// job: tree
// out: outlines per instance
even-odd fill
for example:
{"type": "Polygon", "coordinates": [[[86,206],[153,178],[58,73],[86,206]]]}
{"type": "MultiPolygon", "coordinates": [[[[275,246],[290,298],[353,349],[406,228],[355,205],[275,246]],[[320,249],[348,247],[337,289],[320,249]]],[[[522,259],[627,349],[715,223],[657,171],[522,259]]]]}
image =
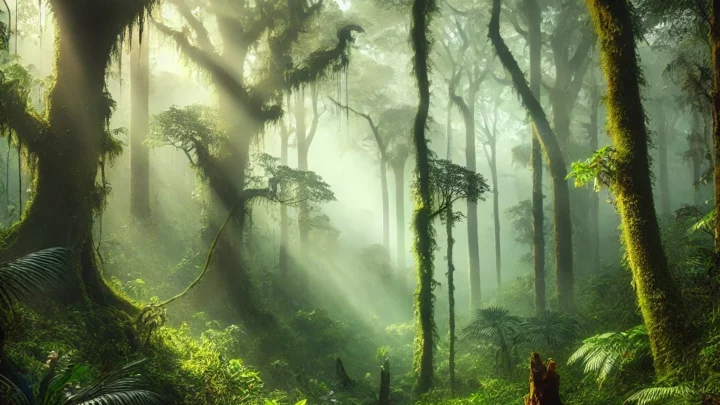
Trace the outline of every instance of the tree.
{"type": "Polygon", "coordinates": [[[573,306],[574,286],[573,273],[572,230],[570,214],[569,189],[566,179],[567,171],[563,155],[556,137],[546,117],[542,107],[528,85],[524,76],[513,56],[500,34],[500,26],[499,22],[501,6],[501,0],[493,0],[492,14],[488,36],[496,50],[498,57],[505,68],[509,71],[514,86],[535,124],[538,136],[547,158],[553,183],[553,210],[555,237],[556,278],[556,293],[559,307],[564,310],[568,310],[573,306]]]}
{"type": "MultiPolygon", "coordinates": [[[[310,5],[302,0],[261,2],[249,6],[242,2],[229,3],[218,0],[211,1],[222,43],[221,51],[211,42],[207,29],[183,0],[173,0],[174,4],[192,30],[189,35],[158,22],[154,23],[159,30],[173,39],[181,50],[190,60],[207,73],[217,89],[223,130],[227,135],[220,144],[221,153],[210,155],[205,147],[198,148],[198,161],[213,193],[209,235],[214,235],[230,209],[241,201],[246,183],[246,169],[250,161],[250,145],[264,130],[266,125],[275,121],[282,115],[281,100],[284,95],[316,81],[328,73],[338,73],[346,68],[349,61],[349,51],[354,33],[363,31],[361,27],[350,24],[339,28],[336,33],[337,43],[334,47],[317,49],[298,62],[293,58],[292,51],[300,39],[300,33],[307,29],[313,17],[318,15],[324,6],[322,2],[310,5]],[[263,69],[250,80],[246,77],[246,58],[255,46],[264,51],[254,57],[265,61],[263,69]]],[[[219,240],[214,262],[216,283],[232,293],[228,297],[236,311],[243,315],[247,324],[265,329],[273,318],[257,308],[249,293],[249,279],[241,259],[246,210],[240,209],[233,228],[219,240]]]]}
{"type": "Polygon", "coordinates": [[[434,320],[434,266],[433,261],[435,245],[431,214],[432,210],[431,158],[426,135],[426,128],[428,123],[430,102],[430,84],[428,63],[431,45],[429,34],[432,18],[437,11],[436,0],[413,0],[411,11],[411,41],[414,53],[413,58],[414,71],[419,95],[419,103],[413,129],[413,140],[416,158],[414,189],[415,210],[413,219],[415,235],[413,250],[416,258],[417,285],[415,295],[414,311],[417,324],[417,331],[414,363],[417,376],[415,392],[420,395],[430,390],[433,382],[433,361],[434,339],[437,332],[434,320]]]}
{"type": "Polygon", "coordinates": [[[588,5],[600,43],[603,70],[607,86],[607,97],[608,127],[615,149],[612,159],[611,189],[616,196],[617,204],[621,217],[623,238],[641,310],[649,337],[656,370],[660,376],[669,376],[680,370],[688,362],[691,355],[688,351],[690,336],[683,303],[671,275],[663,248],[653,200],[652,185],[649,168],[647,127],[644,120],[637,117],[645,117],[640,92],[641,74],[637,60],[635,23],[627,1],[587,0],[588,5]]]}
{"type": "MultiPolygon", "coordinates": [[[[713,72],[712,101],[713,135],[713,158],[715,163],[714,168],[714,185],[715,211],[720,213],[720,163],[720,126],[720,1],[713,0],[711,7],[710,29],[711,43],[711,49],[713,72]]],[[[715,269],[716,275],[720,267],[720,216],[717,216],[715,222],[715,269]]]]}
{"type": "Polygon", "coordinates": [[[453,246],[454,242],[452,231],[455,223],[462,219],[463,215],[453,210],[453,203],[462,199],[475,200],[473,201],[484,200],[483,196],[489,189],[484,177],[461,166],[454,164],[447,160],[435,160],[432,167],[431,176],[433,195],[433,218],[439,216],[446,226],[447,240],[447,263],[448,267],[447,276],[448,283],[447,287],[449,307],[449,375],[451,391],[454,392],[456,387],[455,380],[455,316],[454,279],[453,246]]]}
{"type": "Polygon", "coordinates": [[[81,300],[88,299],[98,304],[116,306],[134,314],[135,308],[113,293],[107,286],[98,270],[92,234],[93,214],[103,209],[101,195],[107,191],[96,183],[99,163],[103,156],[117,156],[119,149],[105,127],[114,105],[105,91],[105,75],[112,51],[117,45],[117,39],[128,27],[139,22],[141,26],[148,9],[157,2],[150,0],[141,0],[82,3],[66,0],[51,0],[51,4],[56,20],[55,82],[49,95],[47,121],[28,111],[27,102],[13,85],[3,80],[0,94],[3,123],[12,128],[23,144],[37,159],[37,169],[34,183],[35,195],[21,222],[6,235],[2,260],[12,259],[43,248],[64,246],[70,249],[68,261],[73,277],[75,294],[67,293],[81,300]]]}
{"type": "Polygon", "coordinates": [[[146,220],[150,217],[149,168],[149,156],[147,146],[143,144],[147,136],[149,128],[149,46],[150,48],[148,29],[133,31],[130,60],[131,90],[130,144],[130,152],[131,156],[130,169],[131,174],[130,203],[131,217],[142,220],[146,220]]]}
{"type": "MultiPolygon", "coordinates": [[[[476,121],[475,117],[477,94],[482,83],[489,77],[494,65],[494,59],[485,61],[483,66],[484,47],[479,46],[474,40],[476,28],[473,23],[475,19],[468,16],[464,27],[457,18],[453,19],[456,32],[462,41],[460,47],[457,51],[458,56],[453,59],[453,53],[449,45],[445,45],[445,50],[453,66],[456,66],[455,58],[461,60],[468,58],[471,62],[464,64],[460,64],[459,71],[450,82],[449,94],[454,105],[460,110],[465,127],[465,148],[466,168],[472,172],[476,171],[476,121]],[[467,82],[467,86],[465,98],[456,94],[456,88],[463,76],[463,72],[467,82]]],[[[468,240],[470,299],[470,310],[480,307],[481,297],[480,261],[479,248],[477,206],[475,202],[467,199],[468,233],[468,240]]],[[[468,14],[457,10],[452,10],[460,14],[468,14]]]]}

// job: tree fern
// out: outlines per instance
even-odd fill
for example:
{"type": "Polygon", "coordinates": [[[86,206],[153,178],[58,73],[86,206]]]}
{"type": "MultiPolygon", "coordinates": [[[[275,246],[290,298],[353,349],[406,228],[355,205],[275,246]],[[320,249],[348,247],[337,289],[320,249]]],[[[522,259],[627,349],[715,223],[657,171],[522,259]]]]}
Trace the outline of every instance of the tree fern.
{"type": "Polygon", "coordinates": [[[538,316],[529,319],[521,323],[517,333],[520,338],[538,346],[545,346],[558,347],[579,337],[580,331],[578,323],[573,319],[555,311],[547,310],[538,316]]]}
{"type": "Polygon", "coordinates": [[[15,302],[22,302],[49,292],[53,288],[62,285],[66,279],[66,260],[67,250],[63,248],[51,248],[32,253],[13,261],[0,265],[0,304],[9,307],[15,302]]]}

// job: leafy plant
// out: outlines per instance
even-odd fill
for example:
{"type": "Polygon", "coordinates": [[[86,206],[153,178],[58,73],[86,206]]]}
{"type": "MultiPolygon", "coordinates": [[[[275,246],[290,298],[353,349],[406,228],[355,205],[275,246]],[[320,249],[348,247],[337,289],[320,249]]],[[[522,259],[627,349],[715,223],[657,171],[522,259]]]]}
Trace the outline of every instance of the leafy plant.
{"type": "Polygon", "coordinates": [[[650,351],[648,337],[645,327],[641,325],[621,333],[610,332],[591,337],[583,341],[583,345],[567,360],[570,365],[580,362],[584,365],[584,373],[595,375],[597,383],[602,384],[612,373],[620,371],[626,365],[643,357],[650,356],[650,351]]]}
{"type": "Polygon", "coordinates": [[[508,309],[503,307],[488,307],[490,308],[479,309],[473,322],[463,329],[461,333],[461,337],[487,341],[497,346],[498,350],[496,358],[496,364],[506,366],[508,371],[512,373],[512,366],[511,353],[517,342],[517,334],[518,328],[522,322],[521,318],[511,315],[508,309]]]}
{"type": "Polygon", "coordinates": [[[67,266],[66,261],[67,250],[63,248],[51,248],[29,254],[25,256],[0,266],[0,304],[10,308],[16,302],[22,302],[46,294],[53,288],[62,285],[65,281],[66,270],[67,266]]]}
{"type": "Polygon", "coordinates": [[[518,331],[518,335],[521,339],[526,340],[536,345],[541,346],[560,347],[578,337],[580,333],[580,328],[577,321],[561,313],[550,310],[546,311],[535,317],[527,319],[519,325],[518,331]]]}

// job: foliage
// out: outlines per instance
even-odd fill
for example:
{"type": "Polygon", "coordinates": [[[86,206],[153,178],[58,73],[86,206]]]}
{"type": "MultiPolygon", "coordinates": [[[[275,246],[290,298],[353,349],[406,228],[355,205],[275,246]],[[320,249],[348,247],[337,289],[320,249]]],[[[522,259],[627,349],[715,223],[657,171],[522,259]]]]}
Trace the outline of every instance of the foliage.
{"type": "Polygon", "coordinates": [[[218,155],[221,143],[225,138],[225,133],[216,109],[202,105],[192,105],[181,108],[171,106],[168,110],[158,114],[153,117],[147,142],[150,147],[171,146],[183,151],[193,165],[198,165],[203,153],[218,155]]]}
{"type": "Polygon", "coordinates": [[[66,279],[66,260],[67,250],[63,248],[51,248],[36,252],[10,262],[4,263],[0,268],[0,301],[6,308],[12,306],[14,302],[22,302],[45,295],[53,289],[63,286],[66,279]]]}
{"type": "Polygon", "coordinates": [[[615,165],[613,161],[614,148],[611,146],[606,146],[594,152],[592,156],[583,162],[573,162],[571,171],[566,178],[575,178],[575,187],[581,187],[593,181],[594,183],[593,188],[596,192],[600,190],[601,186],[609,186],[614,178],[615,165]]]}
{"type": "Polygon", "coordinates": [[[335,200],[334,193],[330,190],[330,186],[320,176],[313,172],[294,169],[284,165],[279,165],[280,159],[264,153],[254,156],[255,163],[254,175],[248,176],[247,185],[251,187],[268,184],[271,191],[272,199],[288,205],[295,205],[303,201],[308,201],[318,203],[327,203],[335,200]]]}
{"type": "Polygon", "coordinates": [[[570,344],[579,337],[581,330],[577,320],[573,319],[562,313],[550,310],[546,310],[542,314],[528,319],[523,322],[518,329],[518,336],[522,339],[528,341],[538,347],[560,348],[570,344]]]}
{"type": "Polygon", "coordinates": [[[583,345],[570,357],[567,364],[582,363],[586,374],[595,375],[597,383],[601,384],[614,373],[619,373],[630,364],[641,360],[650,356],[650,350],[647,332],[643,326],[638,326],[625,332],[617,333],[613,332],[605,333],[591,337],[583,341],[583,345]]]}
{"type": "MultiPolygon", "coordinates": [[[[482,175],[469,170],[464,167],[444,159],[433,160],[431,172],[431,187],[433,191],[433,216],[440,215],[457,200],[464,199],[473,202],[484,199],[483,195],[489,191],[489,186],[482,175]]],[[[459,220],[462,214],[458,213],[454,213],[455,220],[459,220]]]]}

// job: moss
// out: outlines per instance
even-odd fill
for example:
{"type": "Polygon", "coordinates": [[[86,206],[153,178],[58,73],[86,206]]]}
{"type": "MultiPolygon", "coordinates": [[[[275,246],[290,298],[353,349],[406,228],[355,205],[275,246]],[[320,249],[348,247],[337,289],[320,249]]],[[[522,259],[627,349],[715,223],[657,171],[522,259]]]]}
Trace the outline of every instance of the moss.
{"type": "Polygon", "coordinates": [[[670,273],[661,241],[657,217],[654,206],[648,152],[648,134],[640,92],[642,77],[638,64],[633,18],[627,1],[587,0],[601,46],[602,66],[607,84],[606,102],[608,121],[608,131],[615,147],[614,162],[616,167],[611,189],[615,193],[622,221],[622,233],[640,307],[649,336],[656,369],[660,376],[670,376],[681,371],[692,362],[691,338],[692,334],[681,297],[670,273]]]}

